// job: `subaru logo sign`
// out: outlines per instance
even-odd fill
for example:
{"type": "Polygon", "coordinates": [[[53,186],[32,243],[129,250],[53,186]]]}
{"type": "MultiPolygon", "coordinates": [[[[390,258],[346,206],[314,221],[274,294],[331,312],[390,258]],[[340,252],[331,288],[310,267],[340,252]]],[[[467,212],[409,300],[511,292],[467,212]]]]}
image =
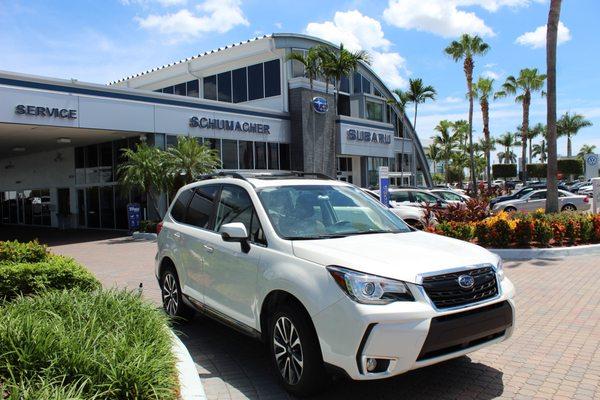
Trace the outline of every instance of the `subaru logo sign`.
{"type": "Polygon", "coordinates": [[[324,113],[328,111],[328,103],[326,99],[322,97],[314,97],[312,100],[313,109],[318,113],[324,113]]]}
{"type": "Polygon", "coordinates": [[[471,289],[474,285],[474,279],[472,276],[468,275],[460,275],[457,280],[460,287],[464,289],[471,289]]]}

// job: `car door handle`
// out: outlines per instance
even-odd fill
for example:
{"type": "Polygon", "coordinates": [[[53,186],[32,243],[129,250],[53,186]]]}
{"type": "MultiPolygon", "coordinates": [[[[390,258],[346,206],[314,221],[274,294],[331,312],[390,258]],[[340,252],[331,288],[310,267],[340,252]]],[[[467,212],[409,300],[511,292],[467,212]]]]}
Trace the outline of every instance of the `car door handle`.
{"type": "Polygon", "coordinates": [[[179,232],[175,232],[174,231],[173,236],[178,239],[181,238],[181,234],[179,232]]]}
{"type": "Polygon", "coordinates": [[[208,253],[212,253],[214,250],[214,248],[208,245],[204,244],[203,246],[208,253]]]}

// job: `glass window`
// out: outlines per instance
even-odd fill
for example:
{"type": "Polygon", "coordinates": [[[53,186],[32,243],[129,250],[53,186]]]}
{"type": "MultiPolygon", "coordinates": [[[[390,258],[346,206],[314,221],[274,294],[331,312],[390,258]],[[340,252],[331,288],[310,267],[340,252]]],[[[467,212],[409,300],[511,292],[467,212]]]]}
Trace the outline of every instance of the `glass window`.
{"type": "Polygon", "coordinates": [[[263,63],[248,66],[248,83],[249,91],[248,89],[249,100],[259,99],[264,97],[263,72],[263,63]]]}
{"type": "Polygon", "coordinates": [[[280,63],[279,58],[275,60],[269,61],[264,63],[265,92],[265,97],[277,96],[281,94],[280,81],[280,63]]]}
{"type": "Polygon", "coordinates": [[[205,229],[210,229],[209,225],[211,220],[215,198],[220,185],[208,185],[195,188],[193,197],[188,207],[185,219],[185,223],[205,229]]]}
{"type": "Polygon", "coordinates": [[[98,183],[98,145],[89,145],[91,146],[86,146],[85,151],[86,178],[87,183],[98,183]]]}
{"type": "MultiPolygon", "coordinates": [[[[87,219],[87,228],[100,228],[99,209],[99,202],[98,187],[91,187],[86,189],[87,219]]],[[[34,217],[35,219],[35,212],[34,217]]]]}
{"type": "Polygon", "coordinates": [[[340,115],[351,116],[350,97],[347,95],[340,94],[338,97],[338,112],[340,115]]]}
{"type": "Polygon", "coordinates": [[[268,159],[268,168],[271,169],[279,169],[279,148],[278,143],[268,143],[268,152],[269,150],[268,159]]]}
{"type": "Polygon", "coordinates": [[[362,92],[365,93],[371,93],[371,84],[369,80],[363,76],[362,79],[362,92]]]}
{"type": "Polygon", "coordinates": [[[221,159],[221,141],[220,139],[208,138],[204,138],[203,145],[211,149],[211,150],[215,150],[220,161],[221,159]]]}
{"type": "Polygon", "coordinates": [[[76,184],[81,184],[85,183],[85,162],[84,147],[76,147],[74,151],[75,163],[76,184]]]}
{"type": "Polygon", "coordinates": [[[413,192],[414,202],[435,203],[439,200],[438,199],[437,197],[428,193],[416,191],[413,192]]]}
{"type": "Polygon", "coordinates": [[[174,135],[167,135],[166,140],[166,144],[167,148],[176,146],[178,140],[178,136],[174,135]]]}
{"type": "Polygon", "coordinates": [[[246,67],[238,69],[232,71],[233,89],[233,102],[238,103],[247,101],[247,72],[246,67]]]}
{"type": "Polygon", "coordinates": [[[339,90],[340,92],[349,93],[350,91],[350,85],[349,78],[345,75],[341,77],[340,81],[339,90]]]}
{"type": "Polygon", "coordinates": [[[112,142],[108,142],[99,145],[100,159],[100,182],[113,182],[113,157],[112,142]]]}
{"type": "Polygon", "coordinates": [[[222,141],[222,165],[223,169],[238,169],[238,154],[237,141],[224,139],[222,141]]]}
{"type": "Polygon", "coordinates": [[[227,102],[232,102],[231,91],[231,71],[218,74],[218,101],[227,102]]]}
{"type": "Polygon", "coordinates": [[[203,78],[203,85],[204,99],[217,100],[217,86],[216,75],[211,75],[213,76],[208,76],[203,78]]]}
{"type": "Polygon", "coordinates": [[[239,159],[240,169],[254,169],[254,159],[253,142],[249,141],[239,141],[239,159]]]}
{"type": "Polygon", "coordinates": [[[115,186],[115,203],[116,225],[116,229],[128,229],[127,210],[127,205],[129,202],[129,194],[127,190],[120,186],[115,186]]]}
{"type": "Polygon", "coordinates": [[[290,148],[289,144],[284,143],[280,143],[280,169],[283,170],[290,170],[291,166],[290,159],[290,148]]]}
{"type": "Polygon", "coordinates": [[[373,85],[373,93],[374,95],[379,97],[383,97],[383,95],[377,86],[373,85]]]}
{"type": "Polygon", "coordinates": [[[244,224],[249,234],[250,241],[255,243],[266,244],[266,240],[263,233],[262,228],[255,211],[250,197],[245,189],[237,186],[229,185],[225,185],[222,189],[218,207],[215,225],[215,230],[219,231],[222,225],[235,222],[240,222],[244,224]]]}
{"type": "Polygon", "coordinates": [[[105,186],[100,188],[100,215],[101,219],[100,224],[101,228],[106,229],[115,229],[114,214],[114,207],[113,186],[105,186]]]}
{"type": "Polygon", "coordinates": [[[199,97],[199,82],[196,78],[195,80],[188,81],[186,84],[186,95],[189,97],[199,97]]]}
{"type": "Polygon", "coordinates": [[[168,86],[170,87],[166,87],[162,89],[163,94],[164,93],[173,94],[174,92],[174,87],[172,86],[168,86]]]}
{"type": "Polygon", "coordinates": [[[410,232],[410,228],[399,218],[385,209],[373,199],[357,188],[349,186],[311,185],[290,186],[265,188],[258,192],[259,197],[278,235],[287,239],[317,239],[379,232],[390,233],[410,232]]]}
{"type": "Polygon", "coordinates": [[[255,161],[256,159],[255,168],[258,169],[266,169],[267,167],[267,152],[266,147],[267,143],[263,142],[256,142],[254,143],[255,153],[255,161]]]}
{"type": "Polygon", "coordinates": [[[175,220],[180,222],[184,222],[187,209],[189,201],[192,197],[193,192],[190,190],[182,191],[175,201],[170,211],[171,217],[175,220]]]}
{"type": "Polygon", "coordinates": [[[82,189],[78,189],[77,192],[77,198],[78,214],[77,219],[78,217],[78,225],[83,227],[84,225],[85,227],[85,199],[84,190],[82,189]]]}
{"type": "Polygon", "coordinates": [[[442,191],[444,192],[435,192],[435,194],[441,197],[446,200],[453,201],[463,201],[463,200],[458,194],[450,192],[442,191]]]}
{"type": "Polygon", "coordinates": [[[361,93],[362,91],[362,76],[360,73],[356,72],[354,72],[353,77],[353,93],[361,93]]]}
{"type": "Polygon", "coordinates": [[[398,203],[405,202],[410,202],[410,197],[408,192],[406,191],[392,191],[389,193],[390,199],[391,201],[398,202],[398,203]]]}
{"type": "Polygon", "coordinates": [[[383,121],[383,105],[381,102],[367,101],[366,100],[367,119],[377,121],[383,121]]]}
{"type": "MultiPolygon", "coordinates": [[[[298,61],[294,60],[292,60],[292,76],[293,78],[300,77],[304,77],[304,67],[302,63],[298,61]]],[[[292,50],[292,53],[296,53],[304,55],[306,53],[302,50],[292,50]]]]}
{"type": "Polygon", "coordinates": [[[184,96],[186,95],[186,83],[182,83],[174,86],[174,94],[184,96]]]}

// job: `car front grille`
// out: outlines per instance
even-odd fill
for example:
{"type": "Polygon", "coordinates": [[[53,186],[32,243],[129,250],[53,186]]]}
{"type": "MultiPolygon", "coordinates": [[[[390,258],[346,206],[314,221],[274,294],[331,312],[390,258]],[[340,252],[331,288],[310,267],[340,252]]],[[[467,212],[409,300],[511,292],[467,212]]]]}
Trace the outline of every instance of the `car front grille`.
{"type": "Polygon", "coordinates": [[[474,303],[495,297],[498,293],[498,287],[494,269],[490,266],[486,266],[480,268],[438,275],[423,278],[423,286],[427,294],[436,307],[439,309],[449,308],[474,303]],[[474,283],[472,287],[467,289],[460,286],[458,282],[460,276],[469,275],[474,278],[474,283]]]}

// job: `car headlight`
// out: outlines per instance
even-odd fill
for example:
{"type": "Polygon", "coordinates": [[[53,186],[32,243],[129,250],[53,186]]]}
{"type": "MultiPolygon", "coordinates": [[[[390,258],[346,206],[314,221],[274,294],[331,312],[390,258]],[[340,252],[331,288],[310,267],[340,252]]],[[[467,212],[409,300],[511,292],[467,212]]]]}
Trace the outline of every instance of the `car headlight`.
{"type": "Polygon", "coordinates": [[[345,268],[334,266],[328,266],[327,268],[337,284],[350,298],[359,303],[368,304],[388,304],[397,301],[414,301],[414,298],[407,286],[404,282],[363,273],[345,268]]]}
{"type": "Polygon", "coordinates": [[[496,265],[496,272],[498,276],[499,281],[502,281],[504,278],[505,277],[503,267],[503,262],[501,258],[500,257],[496,265]]]}

